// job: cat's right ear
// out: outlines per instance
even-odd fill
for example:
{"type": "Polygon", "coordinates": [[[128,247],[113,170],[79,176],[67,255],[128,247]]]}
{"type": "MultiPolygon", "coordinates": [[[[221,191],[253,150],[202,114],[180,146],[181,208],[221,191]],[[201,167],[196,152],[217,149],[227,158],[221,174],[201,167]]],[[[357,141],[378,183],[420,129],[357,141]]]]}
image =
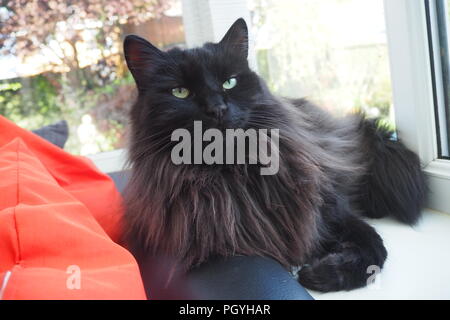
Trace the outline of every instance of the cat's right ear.
{"type": "Polygon", "coordinates": [[[124,41],[124,53],[127,65],[135,80],[137,86],[139,90],[144,90],[148,83],[147,79],[148,75],[157,62],[163,58],[165,54],[146,40],[136,35],[128,35],[124,41]]]}
{"type": "Polygon", "coordinates": [[[233,24],[219,43],[221,45],[236,52],[246,59],[247,59],[248,55],[248,46],[249,48],[248,39],[248,28],[246,23],[243,18],[238,18],[233,24]]]}

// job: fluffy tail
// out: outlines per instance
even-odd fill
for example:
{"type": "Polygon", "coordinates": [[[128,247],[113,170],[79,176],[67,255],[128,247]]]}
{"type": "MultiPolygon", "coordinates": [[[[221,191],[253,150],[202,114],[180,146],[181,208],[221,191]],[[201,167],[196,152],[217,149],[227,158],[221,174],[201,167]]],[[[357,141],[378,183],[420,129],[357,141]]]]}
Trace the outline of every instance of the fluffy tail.
{"type": "Polygon", "coordinates": [[[392,216],[402,222],[412,225],[418,222],[425,199],[427,189],[424,175],[422,171],[419,157],[402,143],[395,138],[395,133],[385,125],[381,124],[379,120],[364,120],[362,127],[363,133],[363,148],[367,148],[366,152],[369,165],[368,173],[362,179],[358,194],[358,203],[364,215],[373,218],[379,218],[387,216],[392,216]]]}

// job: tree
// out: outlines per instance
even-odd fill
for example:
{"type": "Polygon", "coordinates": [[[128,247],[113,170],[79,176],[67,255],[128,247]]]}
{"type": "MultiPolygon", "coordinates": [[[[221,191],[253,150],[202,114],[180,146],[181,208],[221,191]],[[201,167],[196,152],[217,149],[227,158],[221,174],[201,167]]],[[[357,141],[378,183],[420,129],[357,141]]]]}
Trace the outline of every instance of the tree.
{"type": "MultiPolygon", "coordinates": [[[[0,81],[0,112],[28,129],[51,123],[55,119],[67,119],[70,129],[76,130],[83,115],[88,114],[95,116],[94,121],[101,131],[96,138],[103,139],[101,148],[115,147],[120,138],[118,131],[126,120],[127,97],[132,98],[131,78],[126,74],[121,55],[121,41],[123,24],[140,24],[150,19],[159,18],[172,4],[172,0],[0,0],[0,55],[12,55],[20,59],[24,65],[38,68],[18,79],[0,81]],[[29,77],[37,72],[41,75],[29,77]]],[[[79,152],[79,145],[75,130],[71,135],[66,148],[75,153],[79,152]]]]}
{"type": "Polygon", "coordinates": [[[70,0],[63,1],[50,0],[0,0],[0,53],[13,55],[20,58],[24,61],[28,58],[37,54],[45,55],[47,62],[42,71],[62,71],[77,70],[81,69],[79,49],[94,47],[100,58],[104,58],[121,49],[119,45],[121,25],[126,24],[138,24],[160,15],[170,6],[171,0],[70,0]]]}

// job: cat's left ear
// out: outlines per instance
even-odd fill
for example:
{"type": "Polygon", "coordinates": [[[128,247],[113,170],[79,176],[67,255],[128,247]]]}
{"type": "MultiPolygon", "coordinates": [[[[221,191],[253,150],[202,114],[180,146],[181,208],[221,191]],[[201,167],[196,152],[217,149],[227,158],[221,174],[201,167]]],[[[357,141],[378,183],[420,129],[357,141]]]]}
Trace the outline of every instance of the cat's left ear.
{"type": "Polygon", "coordinates": [[[147,80],[148,75],[159,61],[164,58],[164,53],[150,43],[146,40],[136,35],[129,35],[125,38],[124,45],[124,53],[127,65],[135,80],[137,86],[139,90],[143,90],[148,85],[147,80]]]}
{"type": "Polygon", "coordinates": [[[230,50],[237,52],[242,56],[246,58],[248,57],[248,30],[246,22],[243,18],[238,18],[240,19],[236,20],[219,43],[222,46],[230,50]]]}

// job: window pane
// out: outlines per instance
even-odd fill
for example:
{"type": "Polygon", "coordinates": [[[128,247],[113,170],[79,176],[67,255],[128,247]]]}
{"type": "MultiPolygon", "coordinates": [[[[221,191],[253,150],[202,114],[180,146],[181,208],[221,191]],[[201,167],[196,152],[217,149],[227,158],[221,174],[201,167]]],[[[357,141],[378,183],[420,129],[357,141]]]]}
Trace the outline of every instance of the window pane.
{"type": "MultiPolygon", "coordinates": [[[[185,46],[181,0],[151,1],[131,0],[126,7],[121,0],[110,0],[105,7],[100,0],[74,2],[30,0],[24,6],[23,1],[10,1],[0,6],[1,35],[0,40],[0,113],[26,128],[33,129],[63,119],[69,121],[70,137],[65,149],[74,153],[88,154],[116,149],[124,145],[128,109],[135,98],[134,84],[121,56],[123,34],[137,33],[163,49],[176,45],[185,46]],[[5,25],[11,25],[10,32],[6,32],[5,25]],[[148,8],[142,8],[142,3],[147,3],[148,8]],[[31,25],[22,21],[34,21],[31,25]]],[[[255,34],[255,53],[257,69],[275,93],[290,97],[309,97],[325,107],[340,113],[359,108],[371,116],[381,116],[394,125],[387,47],[382,0],[240,0],[249,5],[252,17],[252,29],[255,34]]],[[[200,9],[210,1],[184,1],[184,5],[193,3],[200,9]]],[[[211,18],[215,15],[236,15],[230,8],[230,12],[211,11],[211,18]]]]}
{"type": "Polygon", "coordinates": [[[432,65],[434,69],[434,84],[436,111],[436,123],[438,154],[439,158],[444,159],[450,158],[450,136],[449,132],[450,124],[450,78],[449,31],[449,21],[450,13],[449,8],[450,4],[450,0],[436,0],[435,3],[428,2],[429,19],[431,45],[432,53],[432,65]]]}
{"type": "Polygon", "coordinates": [[[295,1],[283,0],[252,0],[251,4],[256,35],[256,43],[258,71],[268,81],[270,88],[279,94],[292,97],[309,97],[329,109],[342,113],[359,107],[370,116],[381,116],[393,125],[392,97],[389,69],[389,65],[384,15],[383,0],[299,0],[295,1]]]}
{"type": "Polygon", "coordinates": [[[116,149],[123,146],[127,116],[127,112],[135,97],[134,83],[122,57],[122,39],[125,34],[132,33],[143,36],[162,48],[166,48],[176,45],[183,46],[185,42],[182,19],[181,0],[162,1],[123,0],[57,1],[47,1],[31,0],[26,2],[15,0],[0,2],[0,113],[25,128],[34,129],[64,119],[68,121],[70,133],[65,149],[76,154],[89,154],[116,149]]]}

